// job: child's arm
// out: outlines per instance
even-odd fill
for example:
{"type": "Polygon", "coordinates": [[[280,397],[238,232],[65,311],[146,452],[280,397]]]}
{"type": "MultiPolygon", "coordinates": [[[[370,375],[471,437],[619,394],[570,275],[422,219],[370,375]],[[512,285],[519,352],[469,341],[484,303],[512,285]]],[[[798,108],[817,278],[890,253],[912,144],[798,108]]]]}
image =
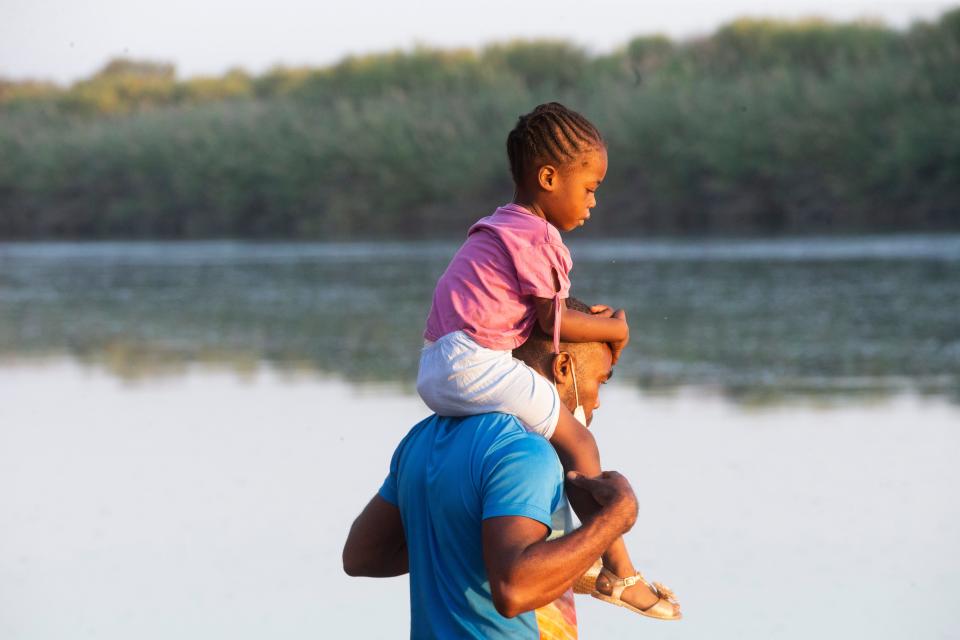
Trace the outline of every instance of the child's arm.
{"type": "Polygon", "coordinates": [[[563,467],[566,472],[575,471],[589,477],[595,476],[601,472],[599,449],[591,431],[580,423],[565,406],[562,405],[557,426],[550,440],[551,444],[556,451],[563,467]]]}
{"type": "MultiPolygon", "coordinates": [[[[629,340],[629,329],[623,309],[613,312],[612,318],[605,313],[589,314],[567,308],[565,301],[561,299],[560,339],[569,342],[606,342],[610,344],[613,354],[613,364],[616,364],[621,352],[629,340]]],[[[554,300],[545,298],[534,297],[539,326],[548,336],[553,335],[554,313],[554,300]]]]}
{"type": "MultiPolygon", "coordinates": [[[[565,472],[575,471],[589,477],[600,474],[601,466],[599,450],[595,439],[590,430],[579,422],[565,406],[561,406],[561,411],[557,426],[550,440],[560,460],[565,472]]],[[[595,515],[601,506],[584,490],[576,486],[567,486],[567,496],[570,504],[580,520],[586,522],[595,515]]]]}

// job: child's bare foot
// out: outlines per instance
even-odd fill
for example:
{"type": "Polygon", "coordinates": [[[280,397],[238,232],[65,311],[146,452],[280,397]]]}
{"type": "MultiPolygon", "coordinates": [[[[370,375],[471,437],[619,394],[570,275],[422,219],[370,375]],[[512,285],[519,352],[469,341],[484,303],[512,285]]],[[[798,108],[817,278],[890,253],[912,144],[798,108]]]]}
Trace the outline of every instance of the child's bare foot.
{"type": "MultiPolygon", "coordinates": [[[[619,600],[642,613],[649,616],[664,619],[679,619],[681,615],[680,608],[673,593],[663,585],[656,583],[650,584],[637,573],[639,577],[632,586],[626,586],[619,595],[619,600]]],[[[608,570],[603,569],[596,579],[596,587],[598,592],[606,596],[612,596],[621,579],[608,570]]]]}

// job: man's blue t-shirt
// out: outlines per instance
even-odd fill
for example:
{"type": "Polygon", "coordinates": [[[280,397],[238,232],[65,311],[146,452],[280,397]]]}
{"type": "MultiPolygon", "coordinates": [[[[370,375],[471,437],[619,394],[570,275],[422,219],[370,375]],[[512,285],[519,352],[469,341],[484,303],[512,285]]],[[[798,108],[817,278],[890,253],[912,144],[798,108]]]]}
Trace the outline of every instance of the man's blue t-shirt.
{"type": "Polygon", "coordinates": [[[550,443],[541,436],[527,432],[513,415],[489,413],[465,417],[442,417],[434,415],[417,424],[400,443],[393,456],[390,471],[378,494],[400,509],[409,556],[412,638],[539,638],[534,612],[527,612],[509,620],[494,608],[482,553],[482,519],[499,516],[525,516],[551,527],[551,514],[563,500],[563,474],[561,464],[550,443]]]}

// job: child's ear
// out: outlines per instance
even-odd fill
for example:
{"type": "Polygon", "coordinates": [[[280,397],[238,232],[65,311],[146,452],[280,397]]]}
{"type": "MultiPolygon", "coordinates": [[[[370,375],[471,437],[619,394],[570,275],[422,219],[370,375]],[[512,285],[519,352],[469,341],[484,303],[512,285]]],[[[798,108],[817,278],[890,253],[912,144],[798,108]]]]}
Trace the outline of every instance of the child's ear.
{"type": "Polygon", "coordinates": [[[543,165],[538,172],[538,180],[541,187],[547,191],[551,191],[555,188],[557,175],[557,169],[552,165],[543,165]]]}

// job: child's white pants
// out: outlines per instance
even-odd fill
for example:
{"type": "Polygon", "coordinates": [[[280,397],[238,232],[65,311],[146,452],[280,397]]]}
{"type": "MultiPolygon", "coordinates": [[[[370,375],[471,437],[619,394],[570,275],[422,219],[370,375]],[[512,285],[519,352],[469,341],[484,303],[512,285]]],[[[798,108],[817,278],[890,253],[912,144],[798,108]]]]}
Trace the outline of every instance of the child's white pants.
{"type": "Polygon", "coordinates": [[[510,351],[488,349],[476,343],[462,331],[456,331],[445,335],[435,342],[427,341],[421,353],[417,389],[421,397],[431,410],[441,416],[461,416],[492,412],[501,412],[516,415],[528,430],[542,435],[548,439],[553,435],[559,418],[560,401],[555,385],[525,363],[513,357],[510,351]]]}

